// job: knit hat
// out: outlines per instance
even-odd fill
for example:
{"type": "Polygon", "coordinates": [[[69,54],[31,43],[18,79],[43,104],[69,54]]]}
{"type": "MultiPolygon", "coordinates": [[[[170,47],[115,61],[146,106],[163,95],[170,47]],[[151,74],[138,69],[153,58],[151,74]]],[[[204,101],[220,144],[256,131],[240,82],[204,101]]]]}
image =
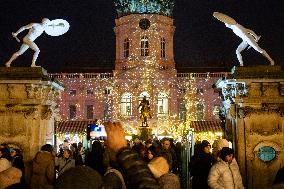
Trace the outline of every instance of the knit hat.
{"type": "Polygon", "coordinates": [[[214,141],[212,146],[213,148],[213,150],[219,151],[224,147],[229,147],[229,142],[225,139],[218,139],[214,141]]]}
{"type": "Polygon", "coordinates": [[[58,189],[83,189],[81,188],[88,189],[99,189],[101,188],[103,183],[102,178],[102,177],[98,172],[91,168],[86,166],[77,166],[72,168],[71,168],[66,171],[62,174],[60,175],[56,181],[55,188],[58,189]]]}
{"type": "Polygon", "coordinates": [[[20,179],[22,175],[22,173],[20,169],[13,167],[11,167],[1,172],[0,173],[0,187],[1,189],[17,183],[20,183],[20,179]]]}
{"type": "Polygon", "coordinates": [[[158,178],[163,175],[169,172],[169,165],[167,161],[164,157],[157,157],[153,159],[148,163],[148,166],[155,178],[158,178]]]}
{"type": "Polygon", "coordinates": [[[210,144],[207,140],[203,140],[201,144],[202,149],[208,146],[210,146],[210,144]]]}

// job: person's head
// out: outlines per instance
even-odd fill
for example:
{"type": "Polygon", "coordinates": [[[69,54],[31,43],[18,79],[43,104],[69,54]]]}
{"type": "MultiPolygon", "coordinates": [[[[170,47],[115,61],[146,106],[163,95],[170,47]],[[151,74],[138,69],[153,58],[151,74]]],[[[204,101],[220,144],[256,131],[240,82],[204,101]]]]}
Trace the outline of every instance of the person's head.
{"type": "Polygon", "coordinates": [[[217,157],[219,157],[221,149],[224,147],[229,147],[229,142],[225,139],[218,139],[214,141],[212,147],[212,152],[213,156],[217,159],[217,157]]]}
{"type": "Polygon", "coordinates": [[[46,144],[41,147],[41,151],[46,151],[52,153],[53,152],[53,148],[52,145],[48,144],[46,144]]]}
{"type": "Polygon", "coordinates": [[[56,180],[55,187],[55,189],[65,189],[69,188],[78,189],[84,188],[85,189],[99,189],[102,187],[103,183],[102,177],[98,172],[91,168],[87,166],[77,166],[72,168],[71,168],[66,171],[59,176],[56,180]]]}
{"type": "Polygon", "coordinates": [[[152,173],[155,178],[158,178],[167,173],[168,173],[170,168],[168,163],[166,159],[163,157],[157,157],[153,159],[148,163],[148,166],[152,173]]]}
{"type": "Polygon", "coordinates": [[[157,153],[157,148],[154,146],[150,146],[147,150],[147,158],[150,160],[157,156],[158,152],[157,153]]]}
{"type": "Polygon", "coordinates": [[[10,154],[9,149],[5,148],[1,148],[0,151],[0,158],[7,158],[7,160],[10,156],[10,154]]]}
{"type": "Polygon", "coordinates": [[[49,24],[50,20],[47,18],[43,18],[42,20],[42,24],[46,25],[49,24]]]}
{"type": "Polygon", "coordinates": [[[71,157],[72,153],[72,151],[68,149],[65,149],[63,154],[64,158],[69,159],[67,158],[71,157]]]}
{"type": "Polygon", "coordinates": [[[201,144],[202,149],[204,153],[210,153],[211,147],[210,143],[206,140],[203,140],[201,144]]]}
{"type": "Polygon", "coordinates": [[[170,139],[165,137],[165,138],[162,139],[162,141],[161,145],[163,149],[168,150],[170,147],[170,143],[171,145],[170,140],[170,139]]]}
{"type": "Polygon", "coordinates": [[[10,156],[13,157],[17,155],[17,151],[16,153],[15,149],[11,148],[9,148],[10,156]]]}
{"type": "Polygon", "coordinates": [[[228,147],[223,147],[221,151],[220,152],[220,158],[224,161],[230,163],[231,163],[234,157],[234,150],[228,147]]]}

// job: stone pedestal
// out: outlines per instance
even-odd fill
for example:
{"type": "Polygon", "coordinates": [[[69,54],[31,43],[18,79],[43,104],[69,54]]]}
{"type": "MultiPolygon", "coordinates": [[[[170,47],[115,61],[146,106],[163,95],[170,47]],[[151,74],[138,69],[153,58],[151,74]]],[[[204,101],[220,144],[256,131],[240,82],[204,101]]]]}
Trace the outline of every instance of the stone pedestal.
{"type": "Polygon", "coordinates": [[[40,67],[33,68],[31,67],[14,67],[8,68],[2,67],[0,70],[0,120],[1,124],[0,131],[0,143],[7,143],[11,146],[19,147],[23,152],[24,162],[26,163],[30,162],[43,144],[49,143],[53,144],[54,140],[54,121],[58,118],[56,101],[61,90],[63,90],[63,86],[59,82],[52,81],[48,78],[46,70],[40,67]]]}
{"type": "Polygon", "coordinates": [[[152,138],[152,129],[150,127],[140,126],[138,128],[138,134],[139,138],[145,141],[152,138]]]}
{"type": "MultiPolygon", "coordinates": [[[[233,131],[234,145],[236,152],[236,156],[243,178],[244,183],[246,188],[252,189],[256,188],[261,189],[265,189],[270,188],[277,172],[280,167],[284,165],[284,89],[283,85],[284,81],[284,70],[279,66],[257,66],[253,67],[236,67],[231,76],[228,80],[233,79],[237,82],[241,83],[245,83],[245,87],[241,93],[237,93],[231,98],[235,99],[230,108],[232,110],[227,112],[235,112],[234,114],[230,113],[228,121],[233,125],[233,131]]],[[[236,88],[237,92],[240,89],[236,88]]]]}

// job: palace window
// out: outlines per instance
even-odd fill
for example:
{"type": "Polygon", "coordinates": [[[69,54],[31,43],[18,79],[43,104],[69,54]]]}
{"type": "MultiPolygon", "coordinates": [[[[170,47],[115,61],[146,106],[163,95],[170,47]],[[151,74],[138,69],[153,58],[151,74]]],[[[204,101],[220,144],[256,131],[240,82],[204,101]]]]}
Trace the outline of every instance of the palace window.
{"type": "Polygon", "coordinates": [[[149,44],[148,37],[144,36],[141,38],[141,48],[140,46],[141,50],[141,56],[149,56],[149,44]]]}
{"type": "Polygon", "coordinates": [[[165,58],[166,56],[165,50],[166,44],[165,38],[161,38],[161,58],[165,58]]]}
{"type": "Polygon", "coordinates": [[[112,93],[112,88],[111,87],[107,87],[104,92],[105,95],[111,95],[112,93]]]}
{"type": "Polygon", "coordinates": [[[70,120],[75,119],[76,119],[76,105],[69,105],[69,118],[70,120]]]}
{"type": "Polygon", "coordinates": [[[93,119],[94,115],[93,117],[94,113],[94,109],[93,105],[87,105],[86,109],[87,107],[87,119],[93,119]]]}
{"type": "Polygon", "coordinates": [[[204,92],[203,88],[198,88],[196,92],[196,94],[201,94],[201,96],[204,92]]]}
{"type": "Polygon", "coordinates": [[[87,91],[87,95],[93,95],[94,94],[93,90],[89,89],[87,91]]]}
{"type": "Polygon", "coordinates": [[[75,89],[71,89],[69,92],[69,95],[72,96],[76,96],[76,90],[75,89]]]}
{"type": "Polygon", "coordinates": [[[199,102],[196,107],[196,119],[199,120],[203,120],[204,118],[204,104],[200,102],[199,102]]]}
{"type": "Polygon", "coordinates": [[[129,116],[132,115],[132,94],[128,93],[124,93],[122,96],[121,101],[121,115],[125,116],[129,116]]]}
{"type": "Polygon", "coordinates": [[[164,115],[168,114],[168,97],[166,93],[162,92],[161,91],[158,95],[158,114],[160,115],[164,115]]]}
{"type": "Polygon", "coordinates": [[[186,105],[183,103],[181,103],[179,107],[179,118],[184,121],[186,121],[186,105]]]}
{"type": "Polygon", "coordinates": [[[123,56],[124,58],[128,58],[129,56],[129,40],[130,39],[126,38],[123,43],[123,56]]]}

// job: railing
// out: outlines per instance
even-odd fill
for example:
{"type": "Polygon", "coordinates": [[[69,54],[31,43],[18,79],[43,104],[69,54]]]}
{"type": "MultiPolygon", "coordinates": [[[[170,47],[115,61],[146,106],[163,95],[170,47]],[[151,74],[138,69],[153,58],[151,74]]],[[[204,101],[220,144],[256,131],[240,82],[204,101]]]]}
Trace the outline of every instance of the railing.
{"type": "Polygon", "coordinates": [[[177,77],[195,78],[221,78],[226,77],[230,74],[226,72],[212,73],[206,72],[208,73],[179,73],[178,72],[177,77]]]}
{"type": "Polygon", "coordinates": [[[81,74],[77,73],[71,74],[61,73],[63,74],[48,74],[49,78],[55,78],[59,79],[66,78],[77,78],[75,79],[84,78],[90,78],[88,79],[97,78],[102,78],[100,79],[108,78],[112,78],[113,76],[113,74],[111,73],[97,73],[99,74],[88,73],[84,74],[80,73],[81,74]]]}

